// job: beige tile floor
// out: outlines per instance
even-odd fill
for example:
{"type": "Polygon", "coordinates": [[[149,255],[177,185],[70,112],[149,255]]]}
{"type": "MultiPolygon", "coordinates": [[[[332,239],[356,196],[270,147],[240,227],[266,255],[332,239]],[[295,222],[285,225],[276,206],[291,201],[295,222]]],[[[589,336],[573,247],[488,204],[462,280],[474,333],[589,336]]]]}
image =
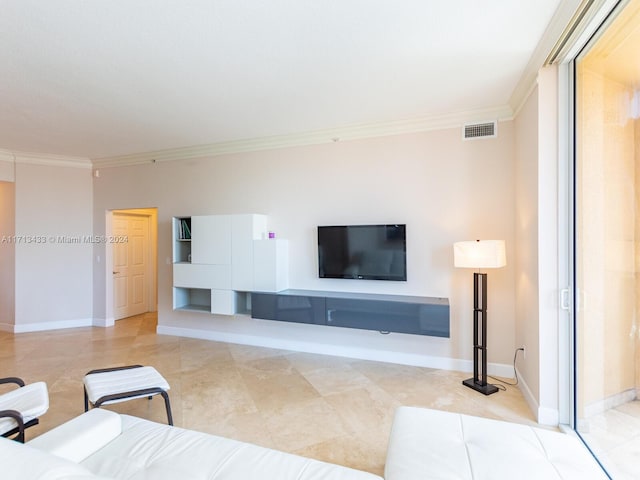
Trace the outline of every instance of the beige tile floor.
{"type": "MultiPolygon", "coordinates": [[[[464,373],[215,342],[155,334],[156,318],[155,314],[146,314],[119,321],[113,328],[83,328],[45,332],[18,334],[0,332],[0,376],[20,376],[28,382],[43,380],[47,382],[50,395],[50,408],[39,425],[27,431],[28,440],[83,412],[82,376],[90,369],[137,363],[154,366],[169,382],[175,425],[237,439],[379,474],[383,472],[388,438],[395,408],[402,405],[421,406],[529,424],[535,421],[520,391],[516,386],[487,397],[465,387],[460,382],[470,374],[464,373]]],[[[145,399],[125,402],[108,408],[161,422],[166,422],[164,404],[159,396],[149,401],[145,399]]]]}
{"type": "Polygon", "coordinates": [[[611,409],[603,413],[589,418],[588,423],[588,431],[581,432],[582,437],[605,467],[614,480],[631,480],[640,478],[640,401],[635,400],[611,409]]]}

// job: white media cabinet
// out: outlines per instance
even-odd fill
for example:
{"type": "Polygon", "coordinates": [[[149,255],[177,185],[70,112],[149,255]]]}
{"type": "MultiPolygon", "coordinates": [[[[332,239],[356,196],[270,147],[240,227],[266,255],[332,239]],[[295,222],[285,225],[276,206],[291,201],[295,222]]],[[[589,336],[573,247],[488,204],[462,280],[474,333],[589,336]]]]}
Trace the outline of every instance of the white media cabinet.
{"type": "Polygon", "coordinates": [[[297,290],[288,290],[288,244],[285,239],[268,239],[266,216],[257,214],[213,215],[174,217],[172,226],[173,234],[173,310],[202,312],[221,315],[250,314],[252,318],[380,331],[384,333],[394,332],[441,337],[448,337],[450,332],[448,299],[441,298],[297,290]]]}
{"type": "Polygon", "coordinates": [[[209,215],[174,217],[172,222],[173,240],[173,309],[195,311],[215,314],[230,315],[246,310],[247,292],[256,291],[276,292],[288,288],[288,245],[285,239],[267,239],[267,216],[256,214],[239,214],[235,215],[209,215]]]}

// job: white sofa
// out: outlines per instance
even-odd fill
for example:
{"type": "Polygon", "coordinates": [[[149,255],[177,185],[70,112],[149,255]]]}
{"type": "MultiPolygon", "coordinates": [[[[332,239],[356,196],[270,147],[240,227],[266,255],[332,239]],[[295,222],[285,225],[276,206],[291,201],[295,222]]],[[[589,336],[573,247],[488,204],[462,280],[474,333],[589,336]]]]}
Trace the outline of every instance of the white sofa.
{"type": "Polygon", "coordinates": [[[0,438],[0,478],[26,480],[97,480],[101,479],[206,480],[321,480],[382,480],[379,476],[254,445],[119,414],[103,409],[93,409],[23,445],[0,438]]]}
{"type": "MultiPolygon", "coordinates": [[[[0,478],[27,480],[174,479],[187,480],[383,480],[376,475],[228,439],[153,422],[101,409],[94,409],[22,445],[0,437],[0,478]]],[[[478,480],[491,479],[598,480],[607,478],[588,452],[576,438],[570,435],[527,426],[446,412],[401,406],[397,411],[391,433],[385,470],[385,480],[478,480]]]]}
{"type": "Polygon", "coordinates": [[[420,480],[431,479],[490,480],[503,479],[536,480],[608,480],[607,476],[578,438],[573,435],[525,425],[435,410],[411,407],[401,407],[396,411],[390,437],[385,469],[385,480],[420,480]]]}

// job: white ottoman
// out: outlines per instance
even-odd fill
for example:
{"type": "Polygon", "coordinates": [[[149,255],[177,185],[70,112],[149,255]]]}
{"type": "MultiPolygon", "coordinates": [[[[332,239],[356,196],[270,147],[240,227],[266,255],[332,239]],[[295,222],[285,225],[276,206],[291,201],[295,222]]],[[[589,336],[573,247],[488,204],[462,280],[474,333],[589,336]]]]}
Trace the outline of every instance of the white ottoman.
{"type": "Polygon", "coordinates": [[[146,397],[150,398],[155,395],[160,394],[164,398],[167,415],[168,424],[173,425],[172,415],[168,393],[170,387],[167,381],[153,367],[138,365],[126,366],[93,370],[87,373],[84,378],[84,401],[85,413],[89,408],[89,404],[96,408],[105,405],[146,397]]]}
{"type": "Polygon", "coordinates": [[[427,479],[510,480],[514,479],[549,480],[569,479],[582,480],[592,479],[607,480],[607,476],[579,439],[572,435],[523,425],[448,412],[412,407],[400,407],[396,412],[390,438],[384,476],[385,480],[423,480],[427,479]]]}

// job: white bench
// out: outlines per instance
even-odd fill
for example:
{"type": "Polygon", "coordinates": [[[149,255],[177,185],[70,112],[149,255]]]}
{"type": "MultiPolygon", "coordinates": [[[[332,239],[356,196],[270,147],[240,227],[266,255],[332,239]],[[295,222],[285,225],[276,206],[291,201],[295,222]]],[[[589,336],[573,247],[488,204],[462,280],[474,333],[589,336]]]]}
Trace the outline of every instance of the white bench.
{"type": "Polygon", "coordinates": [[[126,366],[93,370],[87,373],[83,380],[84,386],[84,408],[87,413],[90,404],[95,407],[146,397],[150,398],[155,395],[160,394],[164,398],[167,415],[168,424],[173,425],[172,415],[168,393],[170,387],[167,381],[153,367],[138,365],[126,366]]]}

